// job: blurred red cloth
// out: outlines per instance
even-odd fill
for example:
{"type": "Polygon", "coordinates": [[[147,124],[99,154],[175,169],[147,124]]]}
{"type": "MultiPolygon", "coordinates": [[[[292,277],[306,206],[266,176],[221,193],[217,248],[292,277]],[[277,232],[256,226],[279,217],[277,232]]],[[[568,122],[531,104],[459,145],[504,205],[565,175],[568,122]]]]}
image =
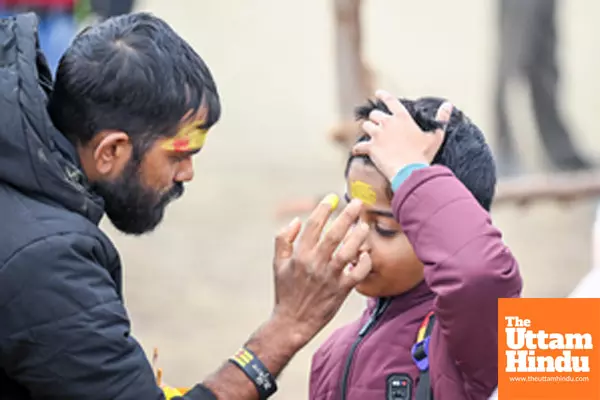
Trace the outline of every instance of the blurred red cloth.
{"type": "Polygon", "coordinates": [[[8,8],[21,7],[31,7],[49,9],[54,9],[58,8],[63,9],[73,9],[76,0],[0,0],[0,5],[8,8]]]}

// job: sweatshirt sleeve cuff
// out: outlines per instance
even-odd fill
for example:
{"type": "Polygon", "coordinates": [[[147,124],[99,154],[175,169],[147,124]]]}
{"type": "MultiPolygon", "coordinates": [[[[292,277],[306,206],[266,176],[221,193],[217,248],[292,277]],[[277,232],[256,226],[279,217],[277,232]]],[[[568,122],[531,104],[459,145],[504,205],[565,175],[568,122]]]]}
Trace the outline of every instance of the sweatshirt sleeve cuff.
{"type": "Polygon", "coordinates": [[[413,172],[420,169],[427,168],[429,165],[422,163],[413,163],[405,166],[399,170],[391,181],[391,186],[393,191],[396,192],[403,182],[406,181],[411,174],[413,172]]]}

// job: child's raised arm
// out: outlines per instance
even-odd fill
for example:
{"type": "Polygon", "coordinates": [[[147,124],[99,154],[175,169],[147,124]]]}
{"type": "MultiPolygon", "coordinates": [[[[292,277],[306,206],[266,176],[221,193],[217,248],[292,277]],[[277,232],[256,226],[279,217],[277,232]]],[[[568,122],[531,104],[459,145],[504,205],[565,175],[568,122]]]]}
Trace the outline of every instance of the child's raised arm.
{"type": "Polygon", "coordinates": [[[517,262],[502,240],[499,230],[493,226],[489,215],[450,170],[441,166],[431,166],[413,172],[410,176],[396,191],[393,201],[393,210],[419,259],[424,263],[425,280],[436,296],[434,308],[441,331],[448,342],[449,350],[459,369],[470,383],[481,389],[495,387],[497,379],[497,299],[504,297],[519,297],[522,284],[517,262]]]}

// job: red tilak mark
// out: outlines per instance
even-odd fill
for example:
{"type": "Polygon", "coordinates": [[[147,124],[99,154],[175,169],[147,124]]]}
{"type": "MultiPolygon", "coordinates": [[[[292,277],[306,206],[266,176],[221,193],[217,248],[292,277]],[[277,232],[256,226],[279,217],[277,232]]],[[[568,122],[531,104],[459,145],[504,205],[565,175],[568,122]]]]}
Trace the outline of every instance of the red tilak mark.
{"type": "Polygon", "coordinates": [[[173,147],[175,151],[183,151],[188,149],[190,143],[190,139],[188,138],[182,138],[178,139],[173,140],[173,147]]]}

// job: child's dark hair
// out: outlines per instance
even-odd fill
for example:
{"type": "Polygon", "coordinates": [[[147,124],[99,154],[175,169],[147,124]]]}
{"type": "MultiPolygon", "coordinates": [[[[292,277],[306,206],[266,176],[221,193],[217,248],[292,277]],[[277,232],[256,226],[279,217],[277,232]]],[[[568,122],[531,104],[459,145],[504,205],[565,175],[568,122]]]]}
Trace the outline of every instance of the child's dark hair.
{"type": "MultiPolygon", "coordinates": [[[[482,207],[489,211],[495,194],[496,176],[496,170],[492,153],[484,138],[483,134],[478,127],[474,124],[458,109],[454,107],[446,132],[444,142],[435,157],[432,163],[447,166],[473,195],[482,207]]],[[[430,133],[442,125],[434,119],[438,109],[444,100],[439,98],[426,97],[415,100],[399,99],[422,130],[430,133]]],[[[376,109],[389,113],[387,106],[380,101],[370,101],[365,105],[360,106],[354,111],[358,120],[367,120],[370,112],[376,109]]],[[[359,156],[349,155],[345,170],[346,178],[352,162],[357,159],[361,159],[366,165],[374,165],[371,159],[367,156],[359,156]]],[[[357,142],[369,140],[369,136],[365,134],[359,138],[357,142]]]]}

